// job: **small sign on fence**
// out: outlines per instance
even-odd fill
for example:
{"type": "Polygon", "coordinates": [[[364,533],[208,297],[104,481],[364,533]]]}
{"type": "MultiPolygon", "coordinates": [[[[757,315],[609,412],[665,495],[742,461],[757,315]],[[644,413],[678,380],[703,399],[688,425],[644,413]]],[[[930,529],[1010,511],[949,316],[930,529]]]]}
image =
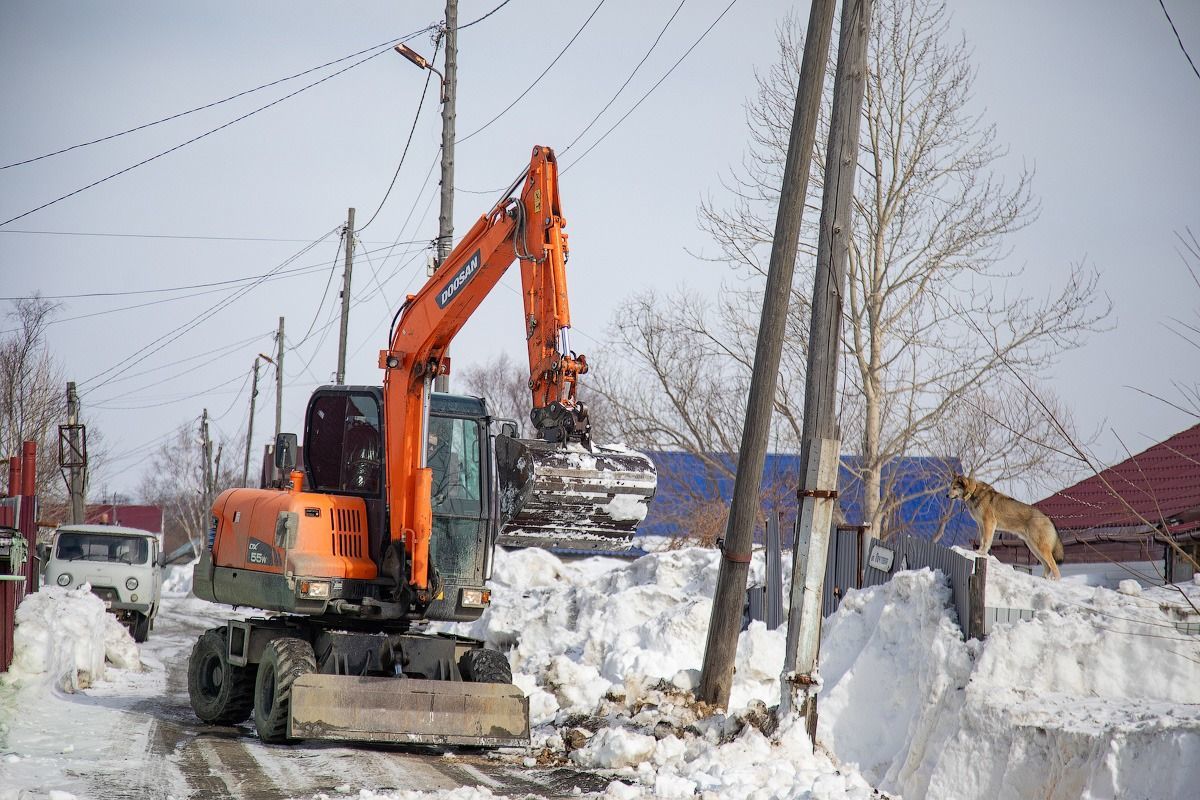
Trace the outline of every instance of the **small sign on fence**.
{"type": "Polygon", "coordinates": [[[872,547],[868,561],[869,566],[882,571],[886,572],[890,571],[894,560],[894,551],[881,545],[876,544],[872,547]]]}

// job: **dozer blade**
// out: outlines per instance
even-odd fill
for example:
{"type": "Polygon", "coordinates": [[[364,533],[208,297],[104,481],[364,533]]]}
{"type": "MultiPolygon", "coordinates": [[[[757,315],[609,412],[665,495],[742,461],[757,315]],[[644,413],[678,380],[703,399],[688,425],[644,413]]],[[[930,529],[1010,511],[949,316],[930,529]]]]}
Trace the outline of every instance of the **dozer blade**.
{"type": "Polygon", "coordinates": [[[629,548],[638,524],[646,517],[649,502],[656,491],[657,477],[653,463],[643,454],[627,449],[595,445],[591,448],[500,436],[495,440],[503,525],[497,542],[502,545],[616,550],[629,548]]]}
{"type": "Polygon", "coordinates": [[[529,745],[529,705],[522,691],[510,684],[471,683],[454,681],[316,674],[297,676],[292,688],[288,735],[293,738],[362,741],[407,744],[463,745],[492,747],[529,745]]]}

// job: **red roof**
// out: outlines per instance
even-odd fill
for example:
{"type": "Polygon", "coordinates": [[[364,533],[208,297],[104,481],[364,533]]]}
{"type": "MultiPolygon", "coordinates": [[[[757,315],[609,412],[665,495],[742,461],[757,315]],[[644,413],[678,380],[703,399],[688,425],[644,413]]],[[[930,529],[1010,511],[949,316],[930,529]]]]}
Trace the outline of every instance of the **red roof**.
{"type": "MultiPolygon", "coordinates": [[[[1165,523],[1167,532],[1176,534],[1200,529],[1200,425],[1196,425],[1095,475],[1034,504],[1050,517],[1060,531],[1124,528],[1132,535],[1139,528],[1143,533],[1148,529],[1147,522],[1155,526],[1165,523]]],[[[1095,531],[1099,535],[1117,531],[1095,531]]]]}
{"type": "MultiPolygon", "coordinates": [[[[163,510],[160,506],[152,505],[117,504],[86,504],[84,524],[102,524],[119,525],[144,530],[155,533],[163,533],[163,510]]],[[[40,518],[52,524],[61,524],[67,519],[67,510],[65,506],[55,506],[44,509],[40,518]]]]}

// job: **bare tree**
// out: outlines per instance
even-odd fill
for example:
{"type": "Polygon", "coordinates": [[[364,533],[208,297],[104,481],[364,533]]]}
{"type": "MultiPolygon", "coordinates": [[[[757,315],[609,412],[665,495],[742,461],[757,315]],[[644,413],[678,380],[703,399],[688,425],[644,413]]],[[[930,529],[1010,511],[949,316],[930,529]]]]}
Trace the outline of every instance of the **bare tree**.
{"type": "MultiPolygon", "coordinates": [[[[205,541],[211,510],[205,506],[205,497],[203,451],[195,424],[190,422],[181,426],[172,438],[163,443],[151,457],[149,467],[144,474],[139,489],[141,501],[163,508],[164,547],[168,550],[190,541],[197,548],[205,541]]],[[[214,494],[241,484],[237,455],[245,447],[243,440],[223,443],[214,448],[214,494]]]]}
{"type": "MultiPolygon", "coordinates": [[[[873,24],[843,323],[845,348],[841,418],[843,442],[857,442],[865,491],[865,517],[874,532],[885,534],[894,511],[883,471],[890,460],[912,454],[954,455],[962,435],[948,436],[956,421],[984,399],[999,417],[1014,411],[1001,381],[1003,364],[1037,377],[1064,351],[1077,346],[1107,315],[1094,272],[1075,266],[1064,285],[1035,300],[1004,285],[1014,275],[998,272],[1006,237],[1036,219],[1030,172],[1021,168],[1009,182],[999,176],[1005,155],[994,128],[969,110],[974,75],[966,42],[949,36],[947,8],[935,0],[880,0],[873,24]]],[[[779,26],[779,58],[758,80],[758,90],[746,109],[751,136],[750,151],[726,184],[736,200],[726,208],[707,202],[700,207],[700,224],[741,278],[713,309],[687,296],[667,303],[640,297],[614,323],[624,351],[642,370],[623,386],[605,385],[612,401],[627,410],[648,406],[656,393],[670,423],[655,425],[649,413],[632,430],[667,446],[734,451],[741,426],[727,405],[740,409],[752,359],[753,333],[773,226],[803,45],[801,24],[791,16],[779,26]]],[[[778,444],[794,446],[802,400],[803,363],[816,229],[808,225],[802,237],[788,341],[776,403],[778,444]]],[[[976,441],[970,458],[980,469],[1002,463],[1021,438],[998,427],[976,441]]],[[[1052,450],[1028,447],[1019,459],[1024,477],[1050,474],[1063,466],[1052,450]]],[[[823,166],[818,158],[809,187],[815,205],[823,188],[823,166]]]]}
{"type": "Polygon", "coordinates": [[[509,418],[517,421],[519,433],[523,436],[530,434],[531,423],[530,418],[531,394],[528,383],[528,369],[511,358],[508,353],[502,351],[499,356],[489,362],[470,365],[463,370],[461,377],[462,386],[467,393],[483,397],[487,400],[489,410],[493,417],[509,418]]]}
{"type": "Polygon", "coordinates": [[[58,425],[65,420],[65,377],[45,345],[45,329],[57,308],[55,304],[39,298],[16,300],[7,317],[12,326],[0,339],[0,457],[20,455],[24,441],[35,441],[38,447],[37,491],[43,502],[60,500],[66,495],[56,462],[58,425]]]}

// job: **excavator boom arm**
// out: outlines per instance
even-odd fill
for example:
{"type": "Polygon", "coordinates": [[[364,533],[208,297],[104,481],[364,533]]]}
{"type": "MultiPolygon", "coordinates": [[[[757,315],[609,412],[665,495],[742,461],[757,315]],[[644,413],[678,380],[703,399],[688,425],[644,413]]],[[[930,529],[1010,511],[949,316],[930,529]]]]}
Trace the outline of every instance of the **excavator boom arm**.
{"type": "Polygon", "coordinates": [[[429,588],[429,542],[433,531],[430,492],[432,473],[427,461],[429,398],[433,378],[449,368],[445,355],[450,343],[516,259],[520,261],[534,423],[553,442],[561,435],[587,440],[586,410],[575,399],[575,378],[587,370],[586,358],[569,352],[565,332],[570,325],[565,268],[568,255],[567,234],[559,200],[556,159],[550,147],[534,147],[529,168],[463,238],[420,291],[406,299],[391,337],[390,348],[380,353],[380,366],[385,370],[384,395],[387,438],[387,492],[391,542],[403,542],[410,562],[410,580],[419,593],[429,588]]]}

